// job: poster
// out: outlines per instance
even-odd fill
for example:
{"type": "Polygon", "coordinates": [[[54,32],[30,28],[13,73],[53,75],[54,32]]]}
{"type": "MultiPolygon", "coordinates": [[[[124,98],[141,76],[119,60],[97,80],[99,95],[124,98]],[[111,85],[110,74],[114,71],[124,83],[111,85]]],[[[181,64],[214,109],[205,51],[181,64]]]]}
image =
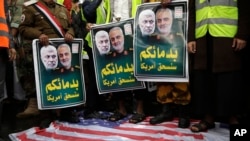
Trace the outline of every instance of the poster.
{"type": "Polygon", "coordinates": [[[145,88],[144,82],[138,81],[134,76],[133,53],[133,25],[134,19],[129,19],[127,20],[113,23],[98,25],[91,28],[91,35],[93,47],[92,49],[93,51],[95,70],[98,90],[100,94],[112,92],[116,92],[123,91],[139,89],[145,88]]]}
{"type": "Polygon", "coordinates": [[[50,39],[50,44],[47,46],[41,46],[38,39],[33,40],[32,46],[33,50],[34,68],[35,71],[36,85],[38,104],[38,108],[42,110],[47,109],[53,109],[69,107],[84,104],[86,100],[85,95],[85,86],[83,70],[82,59],[82,55],[83,39],[75,39],[70,43],[66,43],[62,37],[57,39],[50,39]]]}
{"type": "Polygon", "coordinates": [[[187,38],[187,1],[174,1],[167,5],[164,9],[159,2],[153,3],[145,3],[139,6],[138,6],[135,18],[134,25],[134,30],[135,34],[134,41],[134,53],[135,75],[136,78],[141,81],[164,82],[188,82],[189,78],[188,73],[188,58],[186,38],[187,38]]]}

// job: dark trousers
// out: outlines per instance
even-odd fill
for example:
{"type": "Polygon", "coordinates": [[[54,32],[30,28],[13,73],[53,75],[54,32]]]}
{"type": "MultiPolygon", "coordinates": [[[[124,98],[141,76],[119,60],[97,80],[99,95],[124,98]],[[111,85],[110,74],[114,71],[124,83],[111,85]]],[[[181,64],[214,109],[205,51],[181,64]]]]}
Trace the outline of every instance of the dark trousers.
{"type": "Polygon", "coordinates": [[[93,58],[93,56],[91,48],[87,46],[87,42],[85,45],[85,49],[87,52],[89,56],[89,60],[86,61],[86,74],[84,74],[85,76],[88,75],[87,83],[88,83],[86,94],[86,101],[87,109],[94,110],[99,110],[101,105],[99,104],[100,98],[100,96],[97,88],[95,72],[93,58]]]}
{"type": "Polygon", "coordinates": [[[242,73],[238,71],[237,72],[217,73],[212,73],[208,71],[194,71],[192,75],[191,85],[192,89],[192,102],[194,113],[198,115],[210,114],[213,115],[220,117],[226,117],[242,113],[245,106],[244,105],[244,95],[242,87],[242,81],[241,77],[242,73]]]}

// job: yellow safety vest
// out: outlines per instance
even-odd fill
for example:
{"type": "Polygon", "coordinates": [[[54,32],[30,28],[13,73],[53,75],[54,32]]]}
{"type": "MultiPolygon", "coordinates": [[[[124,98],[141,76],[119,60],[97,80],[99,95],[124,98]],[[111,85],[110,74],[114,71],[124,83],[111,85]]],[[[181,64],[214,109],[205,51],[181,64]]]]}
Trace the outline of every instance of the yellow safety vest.
{"type": "Polygon", "coordinates": [[[63,5],[64,0],[56,0],[57,3],[63,5]]]}
{"type": "Polygon", "coordinates": [[[2,1],[1,6],[3,7],[0,7],[0,47],[9,48],[10,43],[9,42],[9,30],[6,19],[5,12],[4,2],[6,1],[2,0],[1,3],[2,1]]]}
{"type": "Polygon", "coordinates": [[[196,39],[205,36],[205,35],[208,31],[212,36],[217,37],[234,37],[237,31],[238,15],[237,0],[210,0],[210,2],[207,0],[196,0],[196,28],[195,33],[196,39]]]}
{"type": "MultiPolygon", "coordinates": [[[[97,15],[96,24],[100,24],[109,23],[111,22],[111,16],[113,11],[113,7],[112,5],[114,2],[114,0],[104,0],[97,9],[97,15]]],[[[131,4],[130,4],[132,9],[131,10],[130,16],[133,17],[135,16],[137,8],[138,5],[142,4],[143,0],[130,0],[131,4]]],[[[85,38],[88,42],[88,46],[91,47],[92,47],[92,45],[90,33],[88,33],[85,38]]]]}

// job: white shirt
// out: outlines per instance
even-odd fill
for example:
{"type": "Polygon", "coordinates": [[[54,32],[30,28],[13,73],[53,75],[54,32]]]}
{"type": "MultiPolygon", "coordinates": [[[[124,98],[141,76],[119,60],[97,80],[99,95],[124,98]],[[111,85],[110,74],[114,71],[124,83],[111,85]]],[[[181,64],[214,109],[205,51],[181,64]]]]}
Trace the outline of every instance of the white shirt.
{"type": "Polygon", "coordinates": [[[129,18],[129,12],[130,14],[129,9],[130,11],[129,7],[129,3],[128,1],[130,0],[114,0],[114,12],[113,19],[112,21],[114,22],[119,21],[120,18],[120,21],[125,20],[129,18]]]}

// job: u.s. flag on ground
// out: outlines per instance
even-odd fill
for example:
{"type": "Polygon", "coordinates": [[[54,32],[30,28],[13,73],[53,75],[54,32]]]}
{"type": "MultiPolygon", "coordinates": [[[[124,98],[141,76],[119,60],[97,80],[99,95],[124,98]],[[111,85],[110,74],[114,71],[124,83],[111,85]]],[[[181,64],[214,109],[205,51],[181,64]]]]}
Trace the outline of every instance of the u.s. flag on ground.
{"type": "MultiPolygon", "coordinates": [[[[107,120],[95,119],[81,119],[81,123],[73,124],[65,122],[55,122],[51,123],[49,127],[45,129],[40,130],[37,126],[24,131],[16,133],[9,134],[10,139],[14,141],[62,141],[229,141],[229,129],[224,127],[223,127],[221,123],[216,123],[216,128],[210,130],[206,132],[200,133],[192,133],[189,128],[185,129],[178,128],[178,118],[170,122],[165,122],[160,124],[154,125],[149,125],[149,119],[152,117],[147,117],[144,121],[136,124],[132,124],[127,121],[130,116],[122,120],[115,122],[111,122],[107,120]]],[[[198,122],[199,121],[192,121],[191,125],[198,122]]]]}

